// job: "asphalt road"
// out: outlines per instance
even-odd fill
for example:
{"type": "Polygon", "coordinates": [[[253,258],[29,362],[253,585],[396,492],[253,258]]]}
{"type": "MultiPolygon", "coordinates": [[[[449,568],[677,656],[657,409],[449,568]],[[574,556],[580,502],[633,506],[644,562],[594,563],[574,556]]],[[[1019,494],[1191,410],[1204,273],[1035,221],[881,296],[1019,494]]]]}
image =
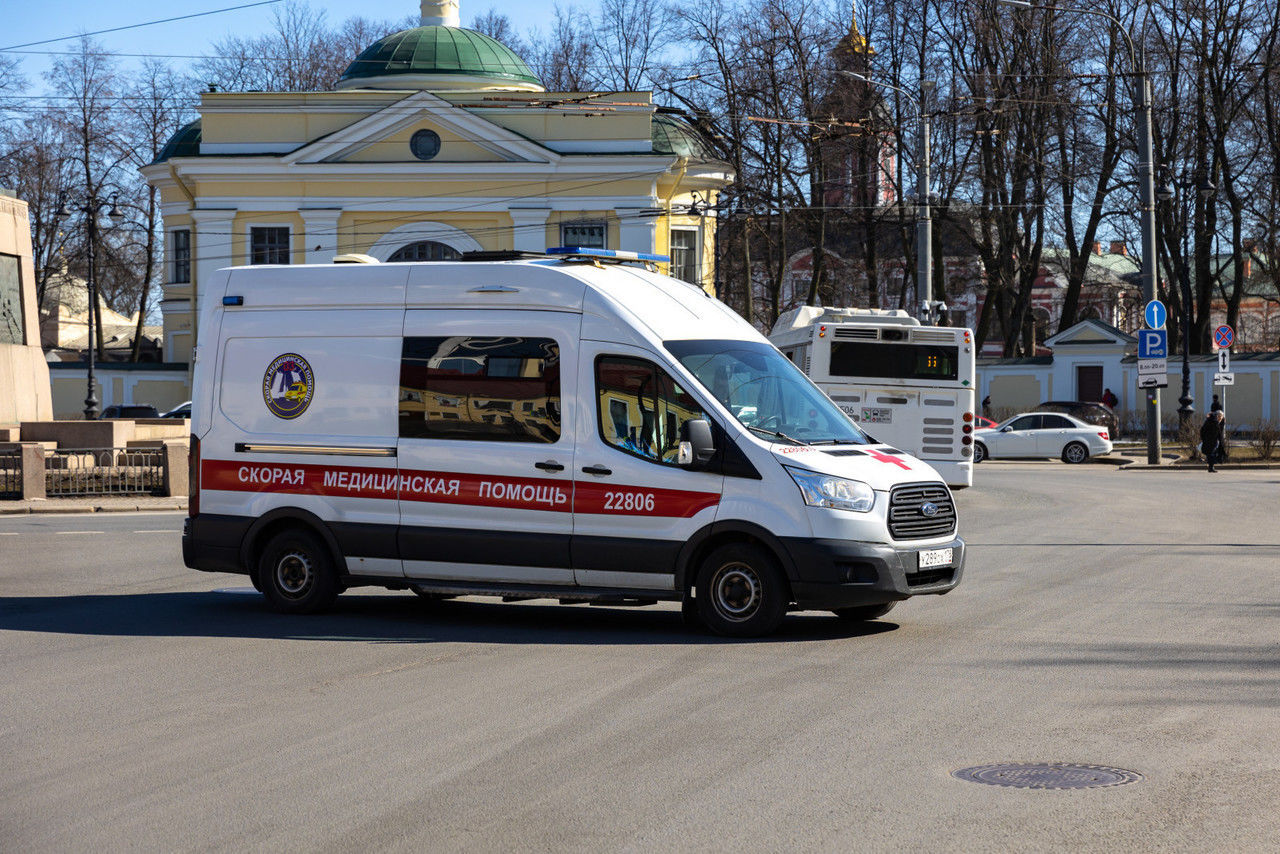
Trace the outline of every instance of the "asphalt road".
{"type": "Polygon", "coordinates": [[[180,514],[0,518],[0,851],[179,850],[972,850],[1275,851],[1280,784],[1280,472],[1120,472],[1108,467],[993,463],[979,469],[979,485],[957,495],[971,549],[966,580],[952,595],[908,601],[883,620],[855,630],[820,612],[791,615],[776,638],[740,643],[685,633],[673,608],[617,609],[464,599],[431,608],[408,593],[347,593],[329,616],[287,618],[271,613],[240,577],[189,572],[179,558],[180,514]],[[957,768],[1005,762],[1071,762],[1124,768],[1143,776],[1131,785],[1073,791],[998,788],[955,779],[957,768]]]}

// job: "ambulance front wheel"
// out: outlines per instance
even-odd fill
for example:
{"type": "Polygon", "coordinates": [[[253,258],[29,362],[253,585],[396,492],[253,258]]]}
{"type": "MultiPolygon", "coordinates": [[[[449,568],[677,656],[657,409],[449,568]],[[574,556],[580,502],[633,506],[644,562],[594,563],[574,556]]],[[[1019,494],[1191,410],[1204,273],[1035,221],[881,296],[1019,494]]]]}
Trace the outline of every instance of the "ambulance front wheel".
{"type": "Polygon", "coordinates": [[[786,581],[772,556],[757,547],[742,543],[733,543],[719,547],[704,560],[698,574],[696,603],[699,616],[710,630],[721,635],[737,637],[750,637],[766,635],[774,631],[783,620],[790,597],[786,581]]]}
{"type": "Polygon", "coordinates": [[[261,552],[258,575],[264,595],[275,610],[285,613],[312,613],[331,606],[341,591],[333,560],[325,544],[312,533],[300,528],[291,528],[273,535],[261,552]]]}

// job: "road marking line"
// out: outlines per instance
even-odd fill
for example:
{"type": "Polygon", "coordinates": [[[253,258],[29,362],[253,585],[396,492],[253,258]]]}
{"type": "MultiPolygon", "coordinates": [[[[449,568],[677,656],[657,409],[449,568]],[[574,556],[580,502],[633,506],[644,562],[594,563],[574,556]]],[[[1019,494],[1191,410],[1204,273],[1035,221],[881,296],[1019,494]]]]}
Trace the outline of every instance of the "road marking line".
{"type": "Polygon", "coordinates": [[[0,536],[18,536],[20,532],[0,532],[0,536]]]}

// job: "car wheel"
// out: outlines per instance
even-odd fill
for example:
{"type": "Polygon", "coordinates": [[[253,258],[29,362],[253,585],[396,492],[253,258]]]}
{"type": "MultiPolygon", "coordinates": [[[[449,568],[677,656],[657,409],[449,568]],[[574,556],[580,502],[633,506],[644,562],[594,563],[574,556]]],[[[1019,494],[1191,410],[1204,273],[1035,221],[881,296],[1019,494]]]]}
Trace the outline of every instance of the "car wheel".
{"type": "Polygon", "coordinates": [[[258,575],[264,595],[275,610],[285,613],[312,613],[331,606],[340,592],[337,574],[332,557],[324,544],[315,534],[300,528],[290,528],[273,536],[261,552],[258,575]]]}
{"type": "Polygon", "coordinates": [[[703,561],[698,574],[696,605],[698,614],[709,629],[717,634],[736,637],[751,637],[767,635],[776,629],[783,619],[790,599],[788,586],[774,559],[761,549],[744,543],[734,543],[719,547],[703,561]]]}
{"type": "Polygon", "coordinates": [[[1088,449],[1083,443],[1077,442],[1072,442],[1067,444],[1062,453],[1062,459],[1065,463],[1074,464],[1084,463],[1089,457],[1089,453],[1088,449]]]}
{"type": "Polygon", "coordinates": [[[890,612],[896,606],[897,602],[890,602],[880,605],[860,606],[834,609],[833,613],[843,620],[853,622],[862,622],[876,619],[890,612]]]}
{"type": "Polygon", "coordinates": [[[980,463],[987,459],[989,455],[985,446],[982,442],[975,442],[974,446],[973,459],[975,464],[980,463]]]}

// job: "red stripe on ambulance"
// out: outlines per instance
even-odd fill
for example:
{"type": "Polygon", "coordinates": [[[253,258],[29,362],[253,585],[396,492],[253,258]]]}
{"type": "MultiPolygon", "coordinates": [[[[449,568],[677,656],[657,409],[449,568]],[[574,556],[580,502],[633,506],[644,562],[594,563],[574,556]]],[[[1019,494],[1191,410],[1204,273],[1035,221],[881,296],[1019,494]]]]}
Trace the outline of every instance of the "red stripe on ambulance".
{"type": "Polygon", "coordinates": [[[600,483],[530,478],[510,478],[458,473],[305,464],[257,463],[205,459],[201,466],[201,488],[210,490],[412,501],[515,509],[571,512],[581,513],[634,515],[688,518],[719,502],[719,494],[673,490],[607,486],[600,483]]]}

